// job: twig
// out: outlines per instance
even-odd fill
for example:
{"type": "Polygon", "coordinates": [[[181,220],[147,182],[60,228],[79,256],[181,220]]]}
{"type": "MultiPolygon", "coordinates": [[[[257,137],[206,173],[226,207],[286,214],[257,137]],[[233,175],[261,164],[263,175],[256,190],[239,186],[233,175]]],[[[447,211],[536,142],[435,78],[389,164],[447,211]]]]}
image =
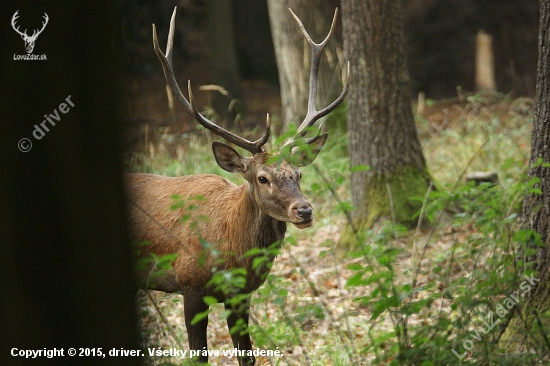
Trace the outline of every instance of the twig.
{"type": "Polygon", "coordinates": [[[291,329],[297,341],[301,348],[307,365],[311,365],[311,361],[307,351],[307,349],[304,345],[293,322],[290,318],[286,312],[286,298],[285,298],[281,307],[281,311],[287,324],[291,329]]]}
{"type": "MultiPolygon", "coordinates": [[[[274,350],[278,347],[273,339],[266,333],[264,329],[255,316],[251,313],[249,313],[249,318],[258,328],[262,334],[269,342],[274,350]]],[[[291,365],[293,363],[281,352],[280,354],[282,358],[287,364],[291,365]]],[[[267,358],[269,359],[271,364],[271,359],[267,358]]]]}
{"type": "MultiPolygon", "coordinates": [[[[301,275],[305,278],[308,285],[312,291],[319,301],[325,311],[329,317],[333,328],[338,334],[340,338],[341,342],[346,349],[349,358],[352,363],[354,359],[352,354],[356,354],[356,352],[349,327],[346,330],[350,345],[353,350],[350,351],[339,330],[336,325],[336,321],[333,316],[329,308],[327,303],[323,299],[319,290],[315,286],[315,284],[311,281],[307,272],[306,271],[292,254],[289,251],[289,256],[293,261],[300,271],[301,275]]],[[[344,318],[347,319],[347,317],[344,318]]]]}
{"type": "Polygon", "coordinates": [[[540,328],[539,329],[542,336],[545,341],[547,347],[550,352],[550,342],[544,330],[544,327],[541,321],[538,312],[537,313],[536,309],[532,309],[532,311],[535,316],[537,320],[537,322],[540,328]]]}
{"type": "MultiPolygon", "coordinates": [[[[418,234],[420,230],[422,223],[424,215],[426,205],[427,205],[428,198],[433,188],[433,182],[434,181],[430,180],[430,183],[425,195],[421,209],[420,213],[419,218],[415,232],[413,236],[413,248],[412,257],[411,270],[416,266],[417,246],[417,242],[418,234]]],[[[412,284],[412,280],[411,278],[411,282],[412,284]]]]}
{"type": "Polygon", "coordinates": [[[180,340],[176,335],[172,327],[167,320],[164,315],[160,310],[158,306],[152,297],[149,291],[148,290],[144,290],[146,293],[149,299],[153,305],[155,309],[161,318],[163,322],[167,327],[168,330],[180,348],[181,349],[185,349],[182,344],[180,340]]]}
{"type": "MultiPolygon", "coordinates": [[[[428,247],[429,242],[432,238],[446,208],[452,195],[457,188],[459,183],[464,175],[466,170],[488,142],[490,142],[488,138],[478,149],[473,156],[472,156],[455,183],[451,191],[447,197],[443,206],[436,220],[424,247],[419,261],[421,263],[423,259],[428,247]]],[[[420,268],[420,265],[416,270],[412,286],[414,288],[416,287],[416,283],[420,268]]]]}
{"type": "Polygon", "coordinates": [[[316,163],[311,164],[316,172],[321,178],[329,190],[331,194],[335,199],[339,205],[339,206],[343,208],[343,211],[350,226],[353,232],[358,240],[358,232],[357,228],[355,228],[351,214],[348,210],[344,209],[343,202],[326,177],[321,171],[316,163]]]}
{"type": "Polygon", "coordinates": [[[386,187],[387,189],[390,206],[390,211],[394,228],[394,235],[397,240],[397,235],[395,231],[396,219],[395,215],[393,198],[390,185],[387,181],[386,183],[386,187]]]}

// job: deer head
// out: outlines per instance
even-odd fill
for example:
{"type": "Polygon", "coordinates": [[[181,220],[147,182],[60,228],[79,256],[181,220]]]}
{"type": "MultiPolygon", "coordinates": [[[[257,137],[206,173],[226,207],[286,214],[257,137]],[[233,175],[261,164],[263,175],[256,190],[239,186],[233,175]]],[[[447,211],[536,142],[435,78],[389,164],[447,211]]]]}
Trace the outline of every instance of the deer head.
{"type": "Polygon", "coordinates": [[[19,16],[17,10],[12,18],[11,23],[14,30],[19,34],[20,34],[25,43],[25,47],[28,54],[32,53],[34,48],[35,42],[37,38],[47,25],[49,18],[45,12],[44,14],[44,21],[40,30],[34,30],[31,36],[27,35],[27,29],[23,32],[19,31],[19,26],[16,27],[16,20],[19,16]]]}
{"type": "Polygon", "coordinates": [[[349,62],[347,66],[347,75],[343,91],[337,99],[321,110],[316,110],[317,82],[320,59],[323,51],[334,33],[338,10],[336,9],[330,31],[325,39],[319,44],[313,42],[299,18],[289,9],[299,26],[309,46],[311,54],[311,65],[307,114],[297,130],[296,135],[285,142],[281,150],[269,153],[263,148],[270,136],[270,118],[267,114],[265,133],[257,140],[251,141],[234,134],[215,124],[198,112],[194,100],[190,81],[188,81],[189,101],[183,94],[174,75],[172,60],[176,11],[175,7],[171,20],[166,52],[160,50],[155,26],[153,23],[153,40],[155,52],[162,64],[166,80],[177,100],[198,123],[227,141],[251,153],[253,157],[243,157],[230,146],[217,142],[213,143],[213,150],[217,163],[226,171],[240,173],[248,183],[247,187],[261,213],[279,221],[290,222],[301,228],[311,226],[313,219],[313,210],[310,204],[301,193],[300,186],[301,173],[298,168],[312,162],[320,151],[327,138],[327,133],[321,133],[321,127],[314,136],[306,138],[309,129],[320,119],[332,111],[342,102],[348,91],[349,79],[349,62]]]}

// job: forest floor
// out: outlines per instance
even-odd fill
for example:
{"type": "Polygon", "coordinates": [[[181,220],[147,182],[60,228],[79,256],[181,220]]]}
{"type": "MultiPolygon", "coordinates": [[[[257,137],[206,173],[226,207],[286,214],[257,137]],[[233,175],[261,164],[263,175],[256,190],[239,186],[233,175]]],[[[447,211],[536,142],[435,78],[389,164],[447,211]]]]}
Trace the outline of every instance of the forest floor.
{"type": "MultiPolygon", "coordinates": [[[[355,364],[368,364],[368,356],[357,356],[368,342],[372,328],[368,326],[372,308],[354,300],[371,294],[372,286],[347,287],[346,282],[356,272],[350,269],[350,264],[368,265],[364,258],[354,258],[338,254],[333,250],[344,222],[343,214],[334,211],[335,202],[328,192],[320,195],[313,194],[307,186],[303,189],[315,208],[317,220],[313,227],[302,231],[290,226],[288,235],[294,242],[284,244],[271,272],[278,279],[271,289],[285,289],[285,302],[265,301],[263,295],[253,297],[252,315],[261,326],[252,331],[254,340],[261,328],[268,329],[275,324],[280,330],[270,330],[271,346],[264,344],[263,349],[274,349],[275,344],[284,356],[280,361],[260,357],[260,364],[344,364],[352,364],[347,356],[353,354],[355,364]]],[[[434,177],[449,190],[469,171],[497,171],[502,185],[509,185],[527,164],[529,154],[530,128],[534,109],[533,100],[526,98],[512,99],[504,95],[479,93],[459,96],[445,101],[428,101],[416,114],[418,131],[429,168],[434,177]],[[500,168],[510,158],[520,161],[516,169],[504,171],[500,168]]],[[[159,76],[130,81],[126,108],[128,124],[128,170],[171,175],[201,173],[172,167],[183,159],[201,161],[194,158],[194,150],[181,144],[192,144],[203,138],[181,107],[177,105],[173,113],[168,110],[163,78],[159,76]]],[[[416,280],[418,284],[426,283],[432,276],[432,269],[457,241],[466,241],[476,230],[469,225],[458,227],[449,220],[425,230],[419,229],[393,238],[391,245],[402,250],[395,267],[396,283],[411,283],[416,272],[411,248],[426,248],[416,280]]],[[[183,303],[180,295],[169,295],[152,291],[149,297],[141,290],[137,299],[144,345],[148,347],[188,349],[183,315],[183,303]]],[[[280,117],[280,101],[277,88],[260,81],[246,81],[243,86],[248,113],[245,123],[237,129],[264,124],[266,112],[280,117]]],[[[208,345],[210,350],[232,350],[233,346],[225,321],[221,317],[223,305],[214,306],[209,320],[208,345]]],[[[237,365],[236,360],[221,356],[209,358],[212,365],[237,365]]],[[[378,331],[394,329],[391,317],[385,316],[378,320],[378,331]]],[[[468,276],[465,266],[457,263],[449,273],[454,277],[468,276]]],[[[198,92],[196,96],[198,106],[209,105],[208,92],[198,92]]],[[[349,199],[349,184],[345,182],[335,189],[345,200],[349,199]]],[[[179,364],[181,359],[150,359],[151,364],[171,363],[179,364]]],[[[434,305],[444,310],[450,306],[449,300],[442,298],[434,305]]],[[[330,164],[331,157],[321,154],[320,164],[330,164]]],[[[193,82],[198,88],[204,80],[197,78],[193,82]]],[[[201,156],[211,155],[208,149],[202,149],[201,156]]],[[[211,156],[205,164],[215,164],[211,156]]],[[[423,321],[412,316],[411,322],[423,321]]],[[[210,171],[213,167],[197,167],[210,171]]],[[[313,184],[310,179],[302,185],[313,184]]],[[[344,178],[350,173],[342,171],[344,178]]],[[[423,297],[422,290],[416,296],[423,297]]]]}

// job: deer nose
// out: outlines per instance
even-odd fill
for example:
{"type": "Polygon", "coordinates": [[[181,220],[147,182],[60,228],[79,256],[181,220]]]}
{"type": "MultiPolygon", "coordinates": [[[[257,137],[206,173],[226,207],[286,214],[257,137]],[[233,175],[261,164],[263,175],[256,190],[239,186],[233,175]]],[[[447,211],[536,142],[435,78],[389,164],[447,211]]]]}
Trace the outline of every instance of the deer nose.
{"type": "Polygon", "coordinates": [[[296,216],[304,221],[310,221],[312,218],[313,214],[313,210],[310,204],[308,203],[306,204],[301,204],[297,205],[292,208],[292,211],[296,216]]]}

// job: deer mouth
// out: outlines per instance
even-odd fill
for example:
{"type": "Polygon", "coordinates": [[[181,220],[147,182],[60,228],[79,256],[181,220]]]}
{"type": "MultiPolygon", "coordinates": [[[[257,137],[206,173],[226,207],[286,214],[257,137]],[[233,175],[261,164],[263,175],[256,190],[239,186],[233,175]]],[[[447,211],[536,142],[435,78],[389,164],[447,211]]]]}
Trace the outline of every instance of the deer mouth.
{"type": "Polygon", "coordinates": [[[313,219],[309,219],[301,222],[295,222],[293,223],[297,228],[302,229],[309,227],[311,227],[313,223],[313,219]]]}

